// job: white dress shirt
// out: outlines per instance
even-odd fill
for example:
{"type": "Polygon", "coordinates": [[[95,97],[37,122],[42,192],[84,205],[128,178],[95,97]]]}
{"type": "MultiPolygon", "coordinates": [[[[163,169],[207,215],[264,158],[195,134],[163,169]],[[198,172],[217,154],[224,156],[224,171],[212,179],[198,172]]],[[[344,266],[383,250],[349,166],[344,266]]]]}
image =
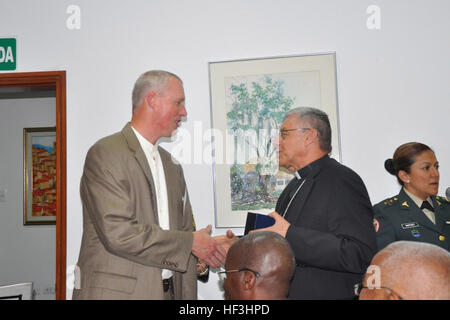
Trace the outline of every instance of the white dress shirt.
{"type": "MultiPolygon", "coordinates": [[[[158,144],[154,145],[147,140],[137,131],[132,127],[148,161],[151,171],[155,186],[157,201],[158,214],[159,226],[164,230],[169,230],[170,227],[169,222],[169,215],[167,191],[164,169],[163,166],[158,149],[158,144]]],[[[173,271],[166,269],[162,269],[162,278],[167,279],[173,276],[173,271]]]]}

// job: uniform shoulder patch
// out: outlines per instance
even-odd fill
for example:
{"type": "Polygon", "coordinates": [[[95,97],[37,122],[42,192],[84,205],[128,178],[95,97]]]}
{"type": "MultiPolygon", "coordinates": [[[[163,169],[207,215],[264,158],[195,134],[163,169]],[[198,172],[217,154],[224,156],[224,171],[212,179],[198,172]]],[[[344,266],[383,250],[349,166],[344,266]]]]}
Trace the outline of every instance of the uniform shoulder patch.
{"type": "Polygon", "coordinates": [[[450,204],[450,200],[448,198],[439,196],[436,196],[435,198],[436,202],[439,206],[442,205],[448,205],[450,204]]]}
{"type": "Polygon", "coordinates": [[[386,199],[383,201],[381,202],[385,205],[383,206],[391,206],[396,203],[398,202],[398,197],[397,196],[390,198],[386,199]]]}

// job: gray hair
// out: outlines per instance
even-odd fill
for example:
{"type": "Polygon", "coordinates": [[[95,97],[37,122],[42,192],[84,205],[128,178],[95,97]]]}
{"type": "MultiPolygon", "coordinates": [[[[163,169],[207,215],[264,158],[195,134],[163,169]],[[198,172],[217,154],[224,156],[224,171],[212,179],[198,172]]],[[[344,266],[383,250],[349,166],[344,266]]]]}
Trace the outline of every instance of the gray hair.
{"type": "Polygon", "coordinates": [[[134,111],[137,107],[141,105],[143,100],[145,96],[149,91],[153,91],[157,92],[161,90],[166,85],[169,78],[172,77],[178,80],[182,83],[182,80],[176,75],[170,72],[161,70],[152,70],[146,72],[139,76],[134,85],[132,93],[132,110],[134,111]]]}
{"type": "Polygon", "coordinates": [[[332,137],[330,122],[327,114],[319,109],[308,107],[298,107],[293,109],[292,109],[286,113],[283,121],[292,115],[296,115],[299,120],[301,119],[307,122],[307,123],[311,128],[316,129],[318,133],[319,145],[322,150],[330,154],[332,150],[331,141],[331,135],[332,137]]]}

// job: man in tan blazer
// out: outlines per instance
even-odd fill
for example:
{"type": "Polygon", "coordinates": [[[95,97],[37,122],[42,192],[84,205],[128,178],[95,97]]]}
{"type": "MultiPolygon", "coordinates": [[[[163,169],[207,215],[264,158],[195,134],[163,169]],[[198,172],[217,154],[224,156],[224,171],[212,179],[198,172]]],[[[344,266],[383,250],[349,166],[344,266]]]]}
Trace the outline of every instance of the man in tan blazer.
{"type": "Polygon", "coordinates": [[[194,231],[193,216],[182,169],[180,165],[173,162],[170,154],[156,144],[161,137],[170,137],[186,115],[184,91],[182,82],[178,76],[164,71],[149,71],[139,77],[133,90],[133,119],[119,132],[100,140],[91,147],[86,158],[80,189],[83,206],[83,235],[78,264],[81,277],[80,288],[74,290],[72,299],[197,299],[197,262],[199,258],[214,267],[219,267],[225,261],[225,252],[209,234],[211,226],[198,231],[194,231]]]}

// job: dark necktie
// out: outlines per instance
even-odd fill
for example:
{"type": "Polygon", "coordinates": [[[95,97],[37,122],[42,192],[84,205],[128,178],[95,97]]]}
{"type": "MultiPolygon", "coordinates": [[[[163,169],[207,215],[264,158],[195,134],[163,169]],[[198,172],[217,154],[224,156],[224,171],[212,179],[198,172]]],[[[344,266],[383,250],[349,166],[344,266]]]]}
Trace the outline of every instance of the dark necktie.
{"type": "Polygon", "coordinates": [[[434,212],[434,209],[428,201],[423,201],[422,205],[421,205],[420,209],[427,209],[433,212],[434,212]]]}

